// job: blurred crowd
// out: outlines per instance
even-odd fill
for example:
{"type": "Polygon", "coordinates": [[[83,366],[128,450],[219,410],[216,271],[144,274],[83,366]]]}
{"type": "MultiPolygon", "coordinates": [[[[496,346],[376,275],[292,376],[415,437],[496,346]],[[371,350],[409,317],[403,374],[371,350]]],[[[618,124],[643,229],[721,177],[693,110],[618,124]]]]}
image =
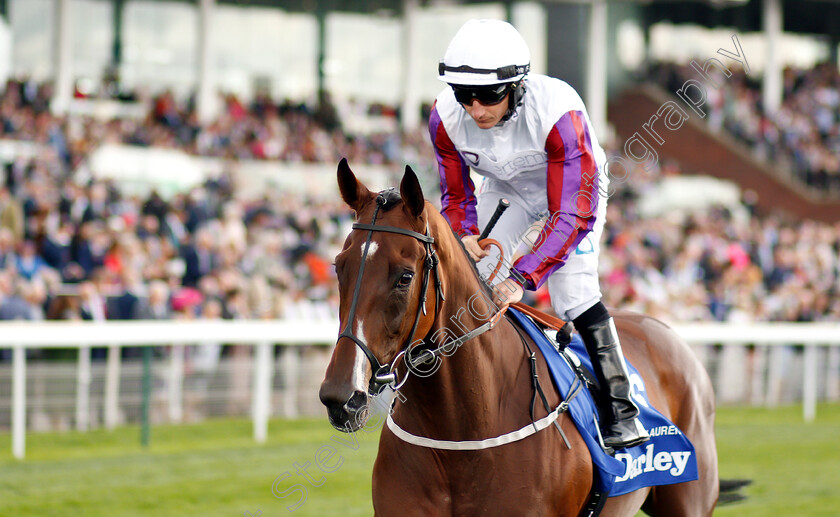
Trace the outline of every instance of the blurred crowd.
{"type": "MultiPolygon", "coordinates": [[[[40,143],[47,151],[36,156],[12,158],[4,167],[0,190],[0,319],[60,319],[285,318],[303,320],[331,318],[337,313],[337,287],[331,264],[352,224],[350,211],[337,199],[306,199],[278,191],[268,191],[258,201],[237,198],[231,178],[225,174],[167,200],[154,192],[144,197],[124,195],[114,183],[78,175],[80,163],[101,142],[170,147],[208,156],[334,163],[346,155],[358,164],[383,163],[401,169],[408,156],[431,164],[434,158],[425,133],[354,135],[344,130],[335,108],[274,103],[262,97],[247,105],[229,94],[220,119],[201,126],[189,101],[180,104],[167,92],[154,99],[146,119],[99,121],[81,116],[57,117],[49,112],[49,87],[12,80],[0,97],[0,139],[40,143]]],[[[665,175],[679,172],[671,163],[660,170],[637,170],[611,199],[601,261],[602,289],[607,304],[648,313],[668,320],[771,321],[813,321],[840,318],[840,225],[787,220],[776,214],[757,214],[748,204],[745,218],[722,207],[673,217],[645,218],[638,213],[638,196],[665,175]]],[[[757,114],[756,90],[743,77],[730,79],[718,100],[712,99],[720,124],[779,152],[798,151],[807,162],[827,148],[832,158],[821,157],[825,174],[838,174],[837,73],[820,66],[812,71],[787,72],[785,106],[771,123],[757,114]],[[815,109],[804,124],[799,109],[815,109]],[[773,132],[782,146],[768,144],[773,132]],[[800,98],[802,87],[811,101],[800,98]]],[[[547,307],[545,291],[530,296],[532,303],[547,307]]],[[[427,191],[427,197],[436,202],[437,193],[427,191]]]]}
{"type": "Polygon", "coordinates": [[[679,90],[687,79],[701,80],[706,87],[707,100],[705,107],[708,123],[717,130],[722,129],[750,147],[760,159],[787,164],[800,180],[820,191],[840,197],[840,74],[835,64],[821,64],[809,69],[786,68],[783,72],[783,98],[780,108],[770,115],[763,110],[760,79],[757,74],[750,76],[739,69],[732,70],[732,76],[727,78],[711,67],[714,81],[721,86],[716,88],[706,81],[690,66],[670,63],[658,63],[651,67],[648,77],[672,92],[679,90]]]}
{"type": "MultiPolygon", "coordinates": [[[[70,170],[77,167],[92,150],[105,143],[118,143],[144,147],[179,149],[195,155],[236,159],[277,160],[293,163],[336,162],[345,156],[352,163],[394,164],[402,161],[401,141],[409,136],[391,132],[356,135],[343,131],[339,113],[327,94],[323,95],[316,106],[288,101],[276,103],[266,96],[260,94],[248,104],[231,94],[220,95],[218,101],[221,106],[218,117],[208,124],[199,124],[194,97],[178,101],[172,92],[167,90],[148,100],[149,107],[144,118],[124,117],[104,121],[90,116],[53,117],[49,110],[52,91],[50,83],[40,84],[30,80],[9,80],[0,98],[0,137],[50,144],[70,170]]],[[[398,113],[375,104],[368,106],[363,116],[379,116],[394,119],[398,113]]],[[[419,133],[410,137],[416,140],[419,133]]]]}
{"type": "Polygon", "coordinates": [[[743,212],[724,207],[676,213],[666,217],[643,218],[638,215],[637,196],[660,177],[661,173],[646,177],[644,169],[639,169],[622,192],[610,200],[601,265],[602,288],[606,303],[659,317],[667,321],[725,321],[740,322],[771,321],[840,321],[840,222],[833,224],[788,219],[778,214],[757,214],[748,201],[743,212]]]}
{"type": "Polygon", "coordinates": [[[191,100],[178,104],[170,92],[164,92],[151,101],[148,115],[142,122],[126,118],[103,121],[83,116],[56,117],[49,112],[50,87],[26,81],[9,81],[0,99],[1,139],[39,143],[46,152],[34,157],[18,157],[5,165],[0,190],[0,319],[114,319],[192,317],[212,306],[208,313],[230,318],[328,317],[335,312],[335,285],[329,265],[345,236],[350,214],[338,199],[304,199],[274,190],[255,202],[235,197],[230,177],[225,174],[191,191],[166,200],[154,192],[144,199],[123,195],[115,184],[78,173],[86,158],[97,145],[109,143],[175,148],[194,154],[239,159],[275,159],[290,162],[335,162],[345,156],[359,163],[391,163],[400,154],[394,141],[419,142],[419,136],[372,134],[363,137],[344,133],[328,101],[318,108],[287,102],[276,104],[261,96],[247,106],[232,95],[224,96],[225,106],[217,120],[200,127],[191,100]]]}
{"type": "MultiPolygon", "coordinates": [[[[640,198],[663,178],[680,173],[677,165],[670,163],[663,167],[647,171],[641,167],[634,169],[625,184],[610,197],[599,266],[603,299],[608,306],[644,313],[668,322],[713,321],[746,323],[768,321],[840,321],[840,222],[833,224],[792,219],[778,213],[760,214],[747,195],[737,211],[723,205],[701,210],[674,210],[662,217],[645,217],[640,214],[640,198]]],[[[526,293],[526,301],[545,310],[551,310],[547,289],[543,287],[535,293],[526,293]]]]}
{"type": "Polygon", "coordinates": [[[165,201],[155,193],[144,199],[124,196],[108,182],[93,182],[82,187],[71,182],[53,183],[36,165],[28,164],[18,188],[2,187],[0,196],[0,319],[159,319],[196,317],[212,301],[212,313],[227,318],[327,317],[334,312],[336,287],[331,279],[330,259],[340,248],[350,216],[336,201],[303,200],[295,196],[269,194],[257,201],[244,202],[236,198],[225,179],[210,181],[186,194],[165,201]]]}

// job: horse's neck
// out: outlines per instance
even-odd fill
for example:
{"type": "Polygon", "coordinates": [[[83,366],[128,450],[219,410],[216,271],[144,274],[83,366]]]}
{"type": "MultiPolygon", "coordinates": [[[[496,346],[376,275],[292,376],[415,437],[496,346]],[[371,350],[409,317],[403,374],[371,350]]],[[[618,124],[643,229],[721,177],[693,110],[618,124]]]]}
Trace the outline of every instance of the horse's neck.
{"type": "MultiPolygon", "coordinates": [[[[454,435],[450,439],[464,439],[463,432],[472,435],[496,431],[500,419],[504,419],[500,409],[518,398],[526,399],[530,387],[520,376],[524,359],[523,350],[517,333],[508,322],[503,320],[494,328],[462,344],[455,351],[449,350],[440,360],[440,366],[433,374],[426,377],[413,376],[402,389],[403,401],[398,410],[398,421],[416,431],[443,429],[454,435]]],[[[427,336],[430,346],[439,347],[445,343],[483,325],[498,309],[492,304],[487,311],[482,310],[488,300],[480,284],[476,280],[474,288],[460,289],[458,293],[449,291],[434,330],[427,336]]]]}

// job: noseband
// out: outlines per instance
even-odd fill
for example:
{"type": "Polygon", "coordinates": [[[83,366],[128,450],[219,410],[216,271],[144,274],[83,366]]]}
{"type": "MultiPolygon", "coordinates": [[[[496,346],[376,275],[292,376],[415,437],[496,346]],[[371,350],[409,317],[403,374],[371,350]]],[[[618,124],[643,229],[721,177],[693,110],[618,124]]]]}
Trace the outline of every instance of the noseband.
{"type": "Polygon", "coordinates": [[[437,267],[439,260],[433,246],[434,238],[430,236],[427,222],[425,234],[401,228],[391,226],[375,225],[379,209],[387,205],[388,199],[381,191],[377,196],[372,220],[370,224],[364,224],[356,223],[351,227],[355,230],[367,230],[368,234],[363,251],[361,261],[346,326],[338,338],[345,337],[352,340],[362,351],[370,363],[373,373],[368,388],[371,393],[378,393],[383,387],[396,381],[396,374],[393,367],[388,364],[382,365],[367,345],[353,333],[352,326],[361,287],[361,283],[372,237],[374,231],[400,234],[412,237],[423,243],[425,251],[424,266],[419,304],[411,332],[406,342],[410,346],[418,326],[421,314],[426,315],[426,305],[428,285],[431,275],[435,276],[436,310],[440,307],[440,302],[445,300],[442,285],[437,267]]]}

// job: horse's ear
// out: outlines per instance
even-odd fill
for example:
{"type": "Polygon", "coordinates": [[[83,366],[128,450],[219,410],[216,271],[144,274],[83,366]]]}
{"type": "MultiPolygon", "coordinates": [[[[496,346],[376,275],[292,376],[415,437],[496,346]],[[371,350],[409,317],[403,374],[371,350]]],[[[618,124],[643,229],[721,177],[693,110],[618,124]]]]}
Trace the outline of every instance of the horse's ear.
{"type": "Polygon", "coordinates": [[[425,201],[421,186],[416,175],[412,169],[407,164],[403,178],[400,185],[400,193],[403,201],[408,210],[413,217],[419,217],[424,208],[425,201]]]}
{"type": "Polygon", "coordinates": [[[337,173],[337,177],[339,188],[342,198],[354,211],[358,212],[361,208],[374,194],[362,183],[358,180],[348,165],[346,158],[342,158],[338,165],[337,173]]]}

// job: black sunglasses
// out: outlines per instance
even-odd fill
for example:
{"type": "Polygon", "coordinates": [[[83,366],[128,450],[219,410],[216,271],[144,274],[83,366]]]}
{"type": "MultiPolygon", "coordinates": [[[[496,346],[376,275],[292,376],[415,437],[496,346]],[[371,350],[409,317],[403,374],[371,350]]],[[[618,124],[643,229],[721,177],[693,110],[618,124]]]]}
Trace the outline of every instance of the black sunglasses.
{"type": "Polygon", "coordinates": [[[467,105],[472,104],[473,99],[477,100],[483,105],[489,106],[498,104],[503,101],[510,90],[510,83],[505,83],[487,86],[472,87],[456,85],[451,85],[456,99],[459,103],[467,105]]]}

